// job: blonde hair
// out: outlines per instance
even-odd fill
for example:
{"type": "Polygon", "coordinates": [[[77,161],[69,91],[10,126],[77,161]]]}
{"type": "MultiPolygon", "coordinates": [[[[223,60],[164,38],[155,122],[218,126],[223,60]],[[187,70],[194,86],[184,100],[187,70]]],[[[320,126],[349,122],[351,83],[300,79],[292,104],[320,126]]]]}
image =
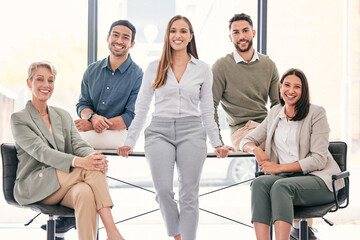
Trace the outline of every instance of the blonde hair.
{"type": "Polygon", "coordinates": [[[35,62],[31,63],[28,69],[28,79],[31,80],[34,75],[36,70],[40,67],[43,67],[49,69],[50,71],[54,76],[55,79],[56,77],[57,72],[54,66],[48,61],[37,61],[39,62],[35,62]]]}
{"type": "MultiPolygon", "coordinates": [[[[177,15],[170,19],[170,20],[167,26],[165,35],[164,40],[164,44],[162,53],[157,70],[157,71],[154,83],[151,89],[155,89],[159,88],[165,84],[166,84],[167,74],[167,72],[169,68],[172,64],[172,48],[171,48],[169,39],[170,29],[173,23],[178,20],[182,19],[188,24],[189,28],[190,34],[194,33],[192,25],[190,21],[185,16],[177,15]]],[[[193,56],[198,59],[198,56],[196,46],[195,37],[194,34],[190,42],[187,46],[187,53],[191,54],[193,56]]]]}

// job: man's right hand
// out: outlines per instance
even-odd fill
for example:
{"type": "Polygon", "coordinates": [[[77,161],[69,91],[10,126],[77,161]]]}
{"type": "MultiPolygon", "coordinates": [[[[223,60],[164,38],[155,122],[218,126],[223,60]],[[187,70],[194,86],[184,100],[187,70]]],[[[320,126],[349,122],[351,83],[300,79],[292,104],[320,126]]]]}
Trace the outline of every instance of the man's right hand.
{"type": "Polygon", "coordinates": [[[85,132],[91,130],[93,130],[93,126],[92,123],[85,119],[78,119],[74,121],[76,127],[79,132],[85,132]]]}
{"type": "Polygon", "coordinates": [[[112,122],[108,119],[107,118],[97,114],[94,114],[92,118],[91,119],[91,123],[93,128],[97,133],[101,133],[102,132],[106,129],[110,128],[110,127],[112,124],[112,122]]]}

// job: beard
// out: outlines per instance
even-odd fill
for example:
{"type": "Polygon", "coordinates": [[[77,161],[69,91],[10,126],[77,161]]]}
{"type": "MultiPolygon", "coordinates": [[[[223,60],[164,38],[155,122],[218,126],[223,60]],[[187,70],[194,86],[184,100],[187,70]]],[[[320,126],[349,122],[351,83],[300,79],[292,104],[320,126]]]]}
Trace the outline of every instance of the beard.
{"type": "Polygon", "coordinates": [[[248,44],[248,47],[245,49],[241,49],[238,45],[237,43],[233,43],[235,47],[238,52],[245,52],[249,51],[252,47],[253,43],[253,40],[251,39],[248,44]]]}

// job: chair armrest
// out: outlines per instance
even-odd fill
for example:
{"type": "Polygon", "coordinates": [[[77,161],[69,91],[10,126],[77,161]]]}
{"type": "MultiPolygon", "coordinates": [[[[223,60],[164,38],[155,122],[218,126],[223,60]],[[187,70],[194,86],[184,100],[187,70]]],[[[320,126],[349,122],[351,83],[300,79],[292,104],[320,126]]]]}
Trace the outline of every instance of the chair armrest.
{"type": "Polygon", "coordinates": [[[341,179],[348,177],[349,177],[350,173],[347,171],[343,171],[345,172],[341,172],[337,174],[332,175],[332,180],[336,180],[341,179]]]}
{"type": "Polygon", "coordinates": [[[331,210],[330,211],[330,212],[334,212],[338,210],[340,208],[346,208],[349,204],[349,177],[350,173],[348,171],[345,171],[332,175],[332,186],[334,197],[335,205],[335,209],[331,210]],[[345,196],[346,204],[342,206],[339,205],[339,202],[337,193],[335,189],[335,181],[336,181],[340,179],[344,179],[345,185],[345,196]]]}

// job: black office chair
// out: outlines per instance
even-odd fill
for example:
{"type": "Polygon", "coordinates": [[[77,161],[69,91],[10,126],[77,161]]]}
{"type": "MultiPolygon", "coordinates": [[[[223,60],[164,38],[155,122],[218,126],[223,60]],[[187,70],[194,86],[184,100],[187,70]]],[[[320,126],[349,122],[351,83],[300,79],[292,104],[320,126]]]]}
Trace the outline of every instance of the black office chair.
{"type": "Polygon", "coordinates": [[[47,222],[47,240],[55,240],[55,225],[54,216],[68,216],[66,217],[74,216],[74,210],[60,205],[45,205],[40,203],[36,203],[22,206],[18,204],[14,198],[13,191],[16,177],[16,173],[18,164],[17,154],[16,149],[14,144],[8,143],[2,143],[1,146],[1,152],[3,171],[3,191],[5,199],[8,204],[18,207],[25,208],[29,208],[37,212],[45,214],[49,216],[49,220],[47,222]]]}
{"type": "MultiPolygon", "coordinates": [[[[322,205],[307,207],[294,206],[294,219],[301,219],[300,223],[299,238],[301,240],[308,240],[308,229],[307,218],[316,218],[320,217],[327,223],[331,226],[333,226],[333,223],[324,217],[327,213],[336,211],[339,209],[346,208],[349,203],[349,173],[346,169],[347,165],[347,143],[340,141],[334,141],[329,143],[329,150],[332,155],[334,159],[338,164],[340,168],[341,172],[337,174],[332,175],[332,183],[333,189],[335,189],[334,185],[336,180],[340,179],[344,179],[345,183],[345,187],[338,191],[338,195],[334,190],[334,202],[322,205]]],[[[264,174],[261,172],[256,172],[254,177],[257,177],[264,174]]],[[[270,239],[272,239],[272,234],[273,230],[271,226],[270,233],[270,239]]]]}
{"type": "Polygon", "coordinates": [[[327,223],[331,226],[333,226],[332,222],[323,217],[329,212],[334,212],[339,209],[346,208],[349,203],[349,173],[346,169],[347,165],[347,143],[339,141],[335,141],[329,143],[329,150],[332,155],[334,159],[338,164],[340,168],[341,172],[332,176],[332,185],[334,189],[335,180],[344,179],[345,183],[345,187],[338,191],[338,194],[334,191],[334,202],[327,204],[316,206],[306,207],[294,206],[294,218],[298,219],[302,219],[300,222],[300,232],[299,240],[308,240],[308,227],[306,219],[309,218],[316,218],[321,217],[327,223]]]}

